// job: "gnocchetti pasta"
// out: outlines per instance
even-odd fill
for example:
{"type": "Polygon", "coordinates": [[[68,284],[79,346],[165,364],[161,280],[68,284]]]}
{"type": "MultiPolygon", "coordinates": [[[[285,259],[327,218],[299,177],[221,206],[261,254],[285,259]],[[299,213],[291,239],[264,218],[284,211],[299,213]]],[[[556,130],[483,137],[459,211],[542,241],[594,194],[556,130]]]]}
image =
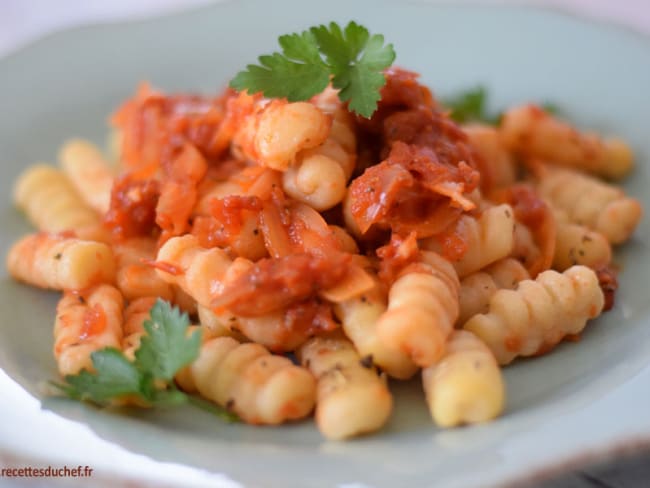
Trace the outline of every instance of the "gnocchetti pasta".
{"type": "Polygon", "coordinates": [[[61,375],[92,369],[90,353],[110,344],[132,359],[152,304],[160,297],[186,311],[203,337],[199,357],[175,376],[178,386],[225,407],[250,424],[278,424],[314,416],[325,438],[341,439],[380,430],[390,418],[394,402],[390,384],[421,375],[422,397],[439,427],[489,421],[501,414],[508,399],[501,368],[519,356],[545,355],[564,339],[581,334],[587,322],[612,306],[616,283],[611,250],[631,237],[643,213],[640,203],[611,182],[633,171],[632,150],[619,138],[606,138],[576,128],[532,104],[508,108],[497,126],[456,123],[414,72],[389,67],[377,110],[369,119],[352,113],[331,86],[308,101],[292,102],[227,89],[217,96],[165,94],[144,83],[111,117],[118,154],[104,155],[92,142],[71,138],[59,151],[59,167],[40,163],[27,168],[15,183],[14,201],[37,230],[14,244],[7,256],[8,270],[17,281],[63,292],[54,321],[54,354],[61,375]]]}

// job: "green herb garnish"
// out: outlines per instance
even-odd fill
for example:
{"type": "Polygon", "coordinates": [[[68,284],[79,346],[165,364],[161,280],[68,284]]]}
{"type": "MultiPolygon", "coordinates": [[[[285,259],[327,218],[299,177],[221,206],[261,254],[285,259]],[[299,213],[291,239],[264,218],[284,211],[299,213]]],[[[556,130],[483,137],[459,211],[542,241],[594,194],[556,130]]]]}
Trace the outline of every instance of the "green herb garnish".
{"type": "Polygon", "coordinates": [[[443,101],[443,105],[451,110],[451,118],[458,123],[479,122],[495,125],[499,123],[500,115],[492,116],[487,113],[487,91],[483,86],[478,87],[468,90],[448,99],[443,101]]]}
{"type": "Polygon", "coordinates": [[[95,373],[83,369],[78,375],[69,375],[64,378],[65,383],[51,383],[57,388],[71,398],[104,406],[114,399],[131,396],[150,406],[165,407],[177,405],[189,402],[210,410],[228,421],[236,420],[236,416],[221,408],[190,396],[179,390],[173,382],[174,375],[182,368],[198,358],[201,341],[201,332],[197,330],[188,335],[189,320],[187,315],[160,298],[150,310],[150,318],[143,323],[146,333],[142,337],[133,362],[126,358],[120,350],[109,347],[92,353],[91,357],[95,373]]]}
{"type": "Polygon", "coordinates": [[[540,105],[540,108],[546,112],[550,115],[554,116],[558,116],[562,114],[562,112],[558,105],[555,104],[551,102],[545,102],[540,105]]]}
{"type": "MultiPolygon", "coordinates": [[[[459,123],[480,122],[492,125],[498,125],[503,115],[502,111],[495,115],[489,114],[487,110],[487,90],[482,86],[478,86],[442,101],[443,106],[451,110],[450,117],[455,121],[459,123]]],[[[558,106],[549,102],[540,105],[540,108],[549,114],[555,116],[562,113],[558,106]]]]}
{"type": "Polygon", "coordinates": [[[321,25],[305,31],[281,36],[279,42],[282,52],[258,57],[260,65],[248,65],[245,70],[238,73],[229,85],[236,90],[247,90],[252,93],[260,92],[269,97],[283,97],[291,101],[307,100],[325,89],[330,81],[334,87],[340,90],[339,97],[342,101],[349,101],[349,109],[365,117],[370,117],[376,109],[380,96],[380,89],[386,82],[383,70],[390,66],[396,57],[392,44],[384,45],[384,37],[379,34],[371,35],[365,27],[351,21],[344,29],[332,21],[329,26],[321,25]]]}

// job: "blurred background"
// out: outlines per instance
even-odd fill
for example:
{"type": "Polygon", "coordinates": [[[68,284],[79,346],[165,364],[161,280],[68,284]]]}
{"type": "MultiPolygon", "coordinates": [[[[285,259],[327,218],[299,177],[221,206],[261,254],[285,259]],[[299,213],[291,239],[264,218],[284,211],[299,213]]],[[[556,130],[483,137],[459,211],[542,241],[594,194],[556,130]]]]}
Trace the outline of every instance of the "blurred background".
{"type": "MultiPolygon", "coordinates": [[[[112,20],[144,17],[151,15],[223,1],[238,1],[236,0],[0,0],[0,56],[21,45],[48,32],[70,26],[88,23],[106,22],[112,20]]],[[[622,24],[650,33],[650,0],[418,0],[432,2],[443,1],[458,3],[514,4],[548,6],[592,17],[622,24]]]]}

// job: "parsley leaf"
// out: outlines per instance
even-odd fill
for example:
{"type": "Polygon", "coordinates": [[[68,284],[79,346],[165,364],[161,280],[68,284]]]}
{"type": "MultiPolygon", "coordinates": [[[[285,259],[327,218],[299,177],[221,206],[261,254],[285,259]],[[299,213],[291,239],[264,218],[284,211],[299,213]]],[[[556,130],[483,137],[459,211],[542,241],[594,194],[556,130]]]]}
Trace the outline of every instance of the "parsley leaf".
{"type": "Polygon", "coordinates": [[[349,101],[350,110],[369,118],[376,109],[380,96],[380,89],[385,83],[383,70],[391,65],[396,56],[392,44],[384,45],[384,36],[376,34],[372,36],[366,28],[352,21],[343,29],[333,21],[328,26],[320,25],[303,32],[280,36],[279,43],[283,52],[259,57],[260,65],[249,65],[234,77],[230,84],[233,89],[261,92],[268,97],[284,97],[291,101],[307,100],[325,89],[330,80],[335,88],[340,89],[339,96],[342,101],[349,101]]]}
{"type": "Polygon", "coordinates": [[[555,116],[561,115],[562,112],[559,106],[551,102],[545,102],[540,105],[540,108],[546,112],[550,115],[555,116]]]}
{"type": "Polygon", "coordinates": [[[451,110],[451,118],[458,123],[477,122],[484,122],[492,125],[496,125],[500,119],[500,115],[495,117],[488,115],[486,111],[487,93],[486,89],[480,85],[474,88],[461,93],[444,101],[443,105],[451,110]]]}
{"type": "Polygon", "coordinates": [[[139,370],[148,372],[154,379],[167,380],[172,380],[177,371],[194,360],[198,355],[200,344],[200,331],[195,331],[190,337],[186,337],[189,321],[188,317],[177,308],[172,308],[168,302],[158,299],[150,311],[151,319],[144,322],[144,328],[147,334],[142,337],[139,348],[135,354],[135,365],[139,370]]]}
{"type": "Polygon", "coordinates": [[[144,322],[146,334],[142,336],[141,341],[133,362],[129,361],[120,350],[111,347],[93,352],[91,356],[94,372],[83,370],[76,375],[69,375],[64,378],[64,383],[52,383],[52,385],[71,398],[103,405],[109,404],[112,400],[129,396],[134,397],[146,405],[161,407],[170,407],[190,402],[212,412],[229,421],[237,420],[236,416],[217,406],[190,396],[177,389],[173,381],[175,374],[182,368],[196,359],[199,354],[201,337],[200,330],[188,335],[189,321],[187,315],[163,300],[159,299],[150,310],[150,319],[144,322]]]}
{"type": "Polygon", "coordinates": [[[83,369],[78,375],[69,375],[65,377],[66,385],[54,384],[71,397],[80,400],[85,400],[100,404],[104,403],[113,398],[133,394],[138,394],[140,390],[140,375],[136,367],[124,357],[120,350],[113,348],[105,348],[105,349],[93,352],[91,357],[96,373],[91,373],[83,369]]]}
{"type": "MultiPolygon", "coordinates": [[[[443,106],[451,110],[450,118],[459,123],[482,122],[491,125],[498,125],[504,113],[499,113],[496,115],[490,115],[487,111],[487,90],[482,86],[478,86],[442,101],[443,106]]],[[[556,105],[550,102],[540,104],[540,108],[549,114],[555,116],[561,114],[561,109],[556,105]]]]}

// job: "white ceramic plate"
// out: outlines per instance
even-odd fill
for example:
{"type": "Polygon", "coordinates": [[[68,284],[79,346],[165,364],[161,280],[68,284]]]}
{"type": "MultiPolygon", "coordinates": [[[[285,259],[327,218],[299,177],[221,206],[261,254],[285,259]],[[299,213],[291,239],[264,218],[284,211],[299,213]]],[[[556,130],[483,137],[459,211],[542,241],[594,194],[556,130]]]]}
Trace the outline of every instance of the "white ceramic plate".
{"type": "MultiPolygon", "coordinates": [[[[38,385],[56,375],[51,353],[51,333],[57,295],[23,287],[5,276],[0,283],[0,366],[7,376],[0,376],[4,426],[0,427],[0,446],[50,462],[70,459],[124,475],[135,474],[150,461],[123,450],[220,474],[250,486],[329,486],[359,483],[365,486],[481,486],[513,481],[538,470],[634,440],[650,438],[650,304],[647,281],[650,275],[649,228],[644,220],[633,239],[616,254],[623,271],[615,309],[590,325],[579,344],[565,344],[546,357],[517,363],[506,371],[509,399],[506,414],[491,424],[447,431],[436,429],[430,422],[417,383],[396,385],[397,409],[388,427],[377,435],[344,443],[324,442],[310,422],[273,429],[224,424],[208,414],[191,410],[120,413],[103,411],[62,399],[42,397],[38,385]],[[97,456],[98,445],[115,454],[97,456]],[[38,410],[36,400],[42,400],[45,411],[38,410]]],[[[143,78],[166,90],[217,91],[240,68],[276,47],[276,36],[323,22],[357,20],[395,44],[398,65],[420,72],[438,95],[446,95],[482,83],[488,87],[494,108],[528,100],[552,100],[580,125],[625,136],[638,154],[638,168],[626,187],[650,209],[648,194],[648,88],[650,84],[650,40],[626,31],[547,11],[510,7],[439,6],[415,1],[406,2],[333,0],[321,2],[243,0],[142,22],[86,27],[53,35],[0,61],[0,194],[5,195],[0,211],[0,252],[29,228],[10,203],[10,184],[25,166],[37,160],[53,160],[59,145],[71,135],[104,141],[106,116],[143,78]]],[[[165,479],[172,480],[184,470],[175,467],[165,479]]]]}

